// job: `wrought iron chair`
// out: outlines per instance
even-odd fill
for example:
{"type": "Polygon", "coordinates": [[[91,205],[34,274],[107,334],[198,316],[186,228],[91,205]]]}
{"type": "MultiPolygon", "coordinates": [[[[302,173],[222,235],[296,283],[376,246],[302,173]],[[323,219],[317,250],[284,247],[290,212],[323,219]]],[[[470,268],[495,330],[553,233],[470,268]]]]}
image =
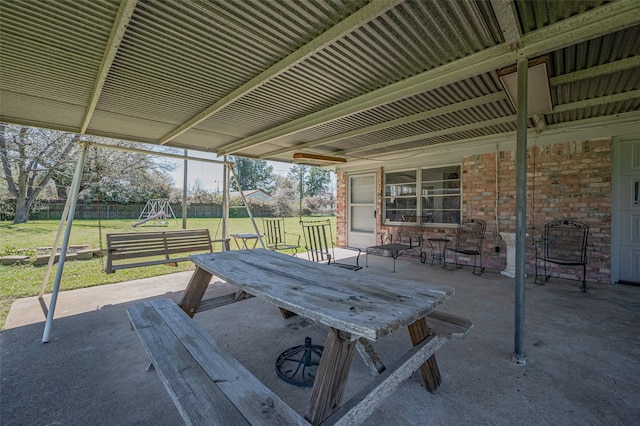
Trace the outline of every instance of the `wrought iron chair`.
{"type": "Polygon", "coordinates": [[[545,226],[543,239],[535,242],[536,254],[536,273],[535,280],[536,284],[544,284],[549,281],[551,276],[547,271],[547,263],[568,266],[582,266],[582,291],[587,292],[586,277],[587,253],[587,239],[589,230],[589,226],[581,222],[565,219],[548,222],[545,226]],[[540,260],[544,266],[544,275],[539,279],[538,269],[540,260]]]}
{"type": "Polygon", "coordinates": [[[263,222],[265,242],[267,248],[274,251],[280,251],[293,250],[292,255],[296,255],[298,247],[300,249],[300,235],[286,232],[284,218],[263,218],[263,222]]]}
{"type": "Polygon", "coordinates": [[[299,221],[302,227],[305,243],[304,247],[308,254],[309,260],[316,262],[326,262],[329,264],[356,271],[363,268],[359,264],[359,259],[361,252],[360,248],[344,247],[340,247],[358,252],[355,261],[355,265],[336,261],[334,250],[335,245],[332,234],[330,219],[325,220],[299,221]]]}
{"type": "Polygon", "coordinates": [[[473,256],[473,273],[480,276],[484,271],[485,267],[483,266],[482,257],[483,242],[486,228],[486,222],[478,219],[466,219],[461,221],[457,228],[456,235],[450,242],[453,245],[450,247],[448,242],[445,246],[443,260],[443,268],[451,270],[447,266],[447,252],[453,252],[454,258],[455,269],[458,269],[465,265],[458,263],[458,254],[469,256],[473,256]],[[479,267],[477,263],[478,256],[480,258],[479,267]]]}
{"type": "Polygon", "coordinates": [[[423,264],[426,260],[426,254],[422,249],[424,241],[423,232],[423,224],[421,221],[421,217],[414,214],[410,215],[403,215],[401,223],[393,242],[409,246],[406,250],[403,250],[403,255],[411,251],[410,255],[414,255],[420,259],[423,264]]]}

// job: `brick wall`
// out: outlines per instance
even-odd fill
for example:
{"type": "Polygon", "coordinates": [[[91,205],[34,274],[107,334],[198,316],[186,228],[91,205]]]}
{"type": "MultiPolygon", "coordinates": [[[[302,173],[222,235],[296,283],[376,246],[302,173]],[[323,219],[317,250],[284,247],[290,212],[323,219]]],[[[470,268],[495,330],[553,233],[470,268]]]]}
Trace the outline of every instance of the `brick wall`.
{"type": "MultiPolygon", "coordinates": [[[[540,235],[545,223],[558,218],[569,218],[581,221],[590,226],[588,241],[589,246],[588,251],[587,280],[597,282],[610,282],[611,246],[611,206],[612,146],[611,139],[583,141],[548,146],[535,149],[529,159],[529,165],[535,174],[535,179],[528,175],[528,205],[534,206],[528,215],[528,223],[533,229],[536,235],[540,235]]],[[[567,273],[566,278],[574,278],[576,273],[567,273]]],[[[568,269],[575,271],[576,267],[568,269]]]]}
{"type": "MultiPolygon", "coordinates": [[[[534,258],[533,241],[540,238],[545,223],[551,220],[566,218],[582,221],[590,225],[587,276],[587,280],[595,282],[610,282],[611,224],[611,139],[588,140],[529,148],[527,155],[528,169],[527,180],[527,272],[534,273],[534,258]]],[[[502,151],[497,154],[497,170],[495,153],[468,156],[462,159],[462,217],[483,219],[488,223],[484,249],[484,262],[487,267],[502,270],[506,264],[506,246],[497,232],[515,232],[515,151],[502,151]],[[496,230],[496,170],[497,174],[497,213],[499,226],[496,230]],[[501,248],[496,252],[496,246],[501,248]]],[[[344,172],[338,175],[338,244],[346,243],[346,182],[344,172]]],[[[577,280],[581,269],[574,267],[554,267],[553,274],[577,280]]],[[[381,218],[382,170],[377,168],[378,217],[381,218]]],[[[427,235],[454,233],[451,228],[429,228],[425,231],[427,235]]],[[[378,224],[378,236],[388,229],[378,224]]],[[[390,227],[392,233],[396,228],[390,227]]]]}
{"type": "MultiPolygon", "coordinates": [[[[541,238],[545,223],[552,220],[568,218],[589,224],[587,280],[597,282],[610,282],[611,224],[611,139],[600,140],[582,141],[531,148],[527,154],[527,246],[527,272],[534,273],[534,254],[533,240],[541,238]]],[[[497,234],[494,209],[496,197],[495,191],[496,165],[495,153],[464,158],[463,163],[463,218],[476,217],[487,221],[487,231],[485,245],[485,265],[502,270],[506,261],[504,254],[506,247],[497,234]],[[501,246],[500,254],[495,252],[495,245],[501,246]]],[[[515,232],[515,182],[516,176],[514,151],[498,152],[498,220],[500,232],[515,232]]],[[[553,273],[570,279],[579,279],[580,268],[552,266],[553,273]]]]}

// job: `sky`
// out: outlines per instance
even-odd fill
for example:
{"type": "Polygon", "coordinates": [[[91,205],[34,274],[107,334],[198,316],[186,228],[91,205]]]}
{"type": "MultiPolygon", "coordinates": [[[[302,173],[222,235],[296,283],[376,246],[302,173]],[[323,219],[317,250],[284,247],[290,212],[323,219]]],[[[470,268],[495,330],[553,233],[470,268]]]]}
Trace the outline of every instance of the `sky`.
{"type": "MultiPolygon", "coordinates": [[[[191,188],[195,184],[196,180],[200,181],[203,187],[210,191],[222,191],[223,166],[219,164],[193,161],[189,160],[187,168],[188,176],[187,188],[191,188]]],[[[176,165],[175,170],[170,173],[176,187],[183,188],[184,171],[183,167],[184,161],[175,159],[167,158],[167,161],[176,165]]],[[[279,175],[286,175],[293,164],[279,162],[267,161],[268,164],[273,166],[274,172],[279,175]]],[[[189,150],[187,156],[214,159],[222,161],[222,157],[218,157],[214,154],[200,151],[195,151],[189,150]]]]}

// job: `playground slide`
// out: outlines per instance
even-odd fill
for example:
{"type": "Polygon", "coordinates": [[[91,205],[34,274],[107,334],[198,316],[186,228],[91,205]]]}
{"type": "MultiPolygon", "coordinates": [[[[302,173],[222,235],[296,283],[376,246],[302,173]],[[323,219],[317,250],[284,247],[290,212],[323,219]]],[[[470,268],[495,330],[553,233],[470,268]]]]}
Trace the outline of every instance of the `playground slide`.
{"type": "Polygon", "coordinates": [[[163,212],[159,212],[131,225],[134,228],[147,222],[151,220],[160,219],[166,219],[167,215],[163,212]]]}

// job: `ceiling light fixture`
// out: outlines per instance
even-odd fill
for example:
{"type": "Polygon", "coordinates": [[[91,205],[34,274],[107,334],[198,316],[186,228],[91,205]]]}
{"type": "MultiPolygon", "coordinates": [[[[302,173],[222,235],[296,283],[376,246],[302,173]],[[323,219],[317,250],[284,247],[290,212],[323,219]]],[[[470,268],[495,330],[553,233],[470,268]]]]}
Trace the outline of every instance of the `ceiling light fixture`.
{"type": "MultiPolygon", "coordinates": [[[[531,116],[535,114],[540,114],[549,113],[553,111],[547,67],[547,56],[543,55],[529,60],[528,65],[527,115],[531,116]]],[[[517,66],[515,64],[498,70],[498,75],[505,90],[513,106],[517,111],[517,66]]]]}
{"type": "Polygon", "coordinates": [[[327,156],[307,153],[298,152],[293,154],[293,162],[297,164],[315,165],[324,164],[346,163],[348,161],[344,158],[331,156],[327,156]]]}

